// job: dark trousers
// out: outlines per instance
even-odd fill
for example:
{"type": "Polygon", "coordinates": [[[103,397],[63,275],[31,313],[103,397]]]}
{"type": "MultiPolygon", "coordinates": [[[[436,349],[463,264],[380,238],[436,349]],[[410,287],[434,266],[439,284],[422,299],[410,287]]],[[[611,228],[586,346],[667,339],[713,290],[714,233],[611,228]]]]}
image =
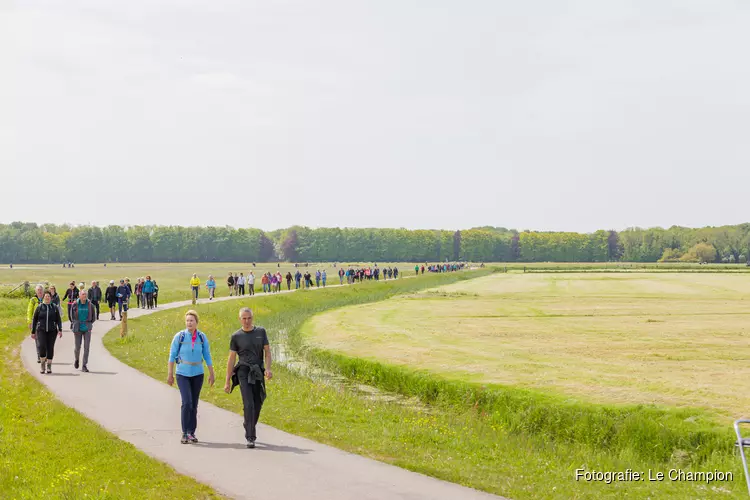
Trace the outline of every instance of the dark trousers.
{"type": "Polygon", "coordinates": [[[194,434],[197,427],[197,408],[200,394],[204,379],[204,374],[189,377],[178,374],[176,377],[182,400],[181,413],[181,424],[183,434],[194,434]]]}
{"type": "Polygon", "coordinates": [[[154,294],[152,293],[145,293],[144,295],[145,297],[148,309],[149,309],[153,308],[154,302],[154,294]]]}
{"type": "Polygon", "coordinates": [[[57,337],[57,331],[55,330],[49,331],[37,330],[36,335],[36,342],[39,358],[47,358],[50,362],[53,358],[54,354],[54,348],[57,337]]]}
{"type": "Polygon", "coordinates": [[[254,283],[250,284],[248,284],[249,294],[249,295],[253,295],[255,294],[254,287],[254,283]]]}
{"type": "Polygon", "coordinates": [[[245,439],[255,441],[257,437],[256,431],[256,427],[262,407],[261,398],[261,380],[251,384],[248,381],[249,368],[242,366],[238,371],[241,393],[243,399],[245,439]]]}
{"type": "Polygon", "coordinates": [[[96,317],[97,321],[99,319],[100,307],[100,303],[99,301],[95,301],[91,300],[92,303],[95,307],[96,313],[96,317]]]}
{"type": "Polygon", "coordinates": [[[192,287],[193,295],[194,298],[197,299],[198,299],[199,287],[192,287]]]}
{"type": "Polygon", "coordinates": [[[154,293],[153,297],[154,303],[154,307],[158,307],[158,294],[154,293]]]}
{"type": "Polygon", "coordinates": [[[291,280],[287,280],[287,285],[289,291],[291,288],[291,280]]]}
{"type": "Polygon", "coordinates": [[[72,307],[74,303],[69,302],[67,305],[67,310],[68,318],[72,326],[72,307]]]}
{"type": "Polygon", "coordinates": [[[239,285],[239,293],[240,295],[244,295],[245,293],[245,285],[239,285]]]}

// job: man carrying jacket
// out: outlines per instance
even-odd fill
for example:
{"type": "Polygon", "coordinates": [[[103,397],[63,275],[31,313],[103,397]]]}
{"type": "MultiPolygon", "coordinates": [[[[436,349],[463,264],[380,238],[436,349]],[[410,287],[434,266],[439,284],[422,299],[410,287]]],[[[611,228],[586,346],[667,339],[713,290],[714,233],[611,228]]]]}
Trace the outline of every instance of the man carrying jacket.
{"type": "Polygon", "coordinates": [[[256,428],[263,403],[266,397],[265,379],[272,379],[271,365],[272,359],[267,333],[264,328],[253,325],[253,313],[248,307],[240,309],[240,315],[241,328],[231,336],[226,379],[224,389],[226,393],[230,393],[235,386],[239,384],[243,402],[245,436],[248,448],[255,448],[255,442],[257,437],[256,428]]]}

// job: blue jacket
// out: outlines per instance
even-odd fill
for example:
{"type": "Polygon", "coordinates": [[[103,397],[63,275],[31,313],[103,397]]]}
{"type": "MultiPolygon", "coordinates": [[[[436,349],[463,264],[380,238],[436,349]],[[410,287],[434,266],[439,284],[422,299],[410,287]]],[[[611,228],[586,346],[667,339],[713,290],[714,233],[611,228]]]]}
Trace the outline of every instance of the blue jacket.
{"type": "Polygon", "coordinates": [[[143,285],[142,292],[145,293],[153,293],[155,289],[154,282],[151,280],[146,280],[143,285]]]}
{"type": "Polygon", "coordinates": [[[215,280],[211,279],[210,279],[206,281],[206,284],[207,288],[216,288],[216,284],[215,280]]]}
{"type": "Polygon", "coordinates": [[[179,347],[179,356],[182,362],[177,365],[176,374],[190,377],[202,374],[204,373],[203,363],[204,359],[207,366],[212,366],[212,360],[208,341],[204,333],[199,330],[194,347],[192,345],[192,337],[189,331],[186,329],[177,333],[174,337],[171,346],[169,357],[169,362],[175,362],[177,357],[179,347]],[[180,338],[184,333],[184,337],[180,349],[180,338]],[[185,363],[200,363],[194,365],[185,363]]]}
{"type": "Polygon", "coordinates": [[[123,302],[127,302],[128,298],[131,296],[131,292],[127,285],[121,285],[117,288],[116,292],[116,296],[118,300],[122,300],[123,302]]]}

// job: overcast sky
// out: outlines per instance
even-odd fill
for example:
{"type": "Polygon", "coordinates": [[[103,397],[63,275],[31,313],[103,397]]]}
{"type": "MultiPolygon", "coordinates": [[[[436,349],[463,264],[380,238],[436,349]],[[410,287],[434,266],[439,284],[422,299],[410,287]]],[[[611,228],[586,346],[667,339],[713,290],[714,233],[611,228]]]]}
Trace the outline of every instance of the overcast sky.
{"type": "Polygon", "coordinates": [[[455,0],[308,1],[81,0],[51,1],[0,0],[0,223],[16,220],[57,223],[223,225],[272,229],[293,225],[456,229],[488,224],[520,229],[588,231],[629,227],[718,225],[750,221],[745,211],[750,185],[750,3],[740,0],[671,1],[455,0]]]}

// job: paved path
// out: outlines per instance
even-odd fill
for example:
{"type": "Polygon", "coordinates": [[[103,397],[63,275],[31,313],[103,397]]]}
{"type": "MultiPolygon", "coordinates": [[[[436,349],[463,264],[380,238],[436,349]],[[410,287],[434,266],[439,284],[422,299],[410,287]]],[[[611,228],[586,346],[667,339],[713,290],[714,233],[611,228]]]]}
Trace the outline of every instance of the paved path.
{"type": "MultiPolygon", "coordinates": [[[[41,381],[63,402],[151,456],[168,464],[179,472],[211,486],[221,493],[234,498],[271,500],[276,499],[427,499],[489,499],[498,497],[426,476],[347,452],[281,431],[259,423],[257,448],[245,449],[242,416],[201,401],[198,411],[198,444],[184,445],[180,443],[180,396],[177,390],[122,363],[106,351],[102,342],[103,334],[121,323],[106,319],[110,312],[102,310],[101,320],[93,325],[88,374],[73,368],[73,334],[67,329],[56,344],[52,375],[40,375],[34,341],[30,337],[22,343],[22,358],[27,370],[41,381]]],[[[171,308],[187,308],[191,301],[162,304],[157,310],[130,309],[129,319],[171,308]]],[[[222,390],[224,367],[216,367],[217,383],[211,390],[222,390]]],[[[213,301],[232,300],[238,297],[224,297],[213,301]]],[[[199,304],[207,303],[208,299],[200,299],[199,304]]],[[[167,350],[165,345],[165,380],[167,350]]],[[[232,395],[241,398],[236,389],[232,395]]]]}

